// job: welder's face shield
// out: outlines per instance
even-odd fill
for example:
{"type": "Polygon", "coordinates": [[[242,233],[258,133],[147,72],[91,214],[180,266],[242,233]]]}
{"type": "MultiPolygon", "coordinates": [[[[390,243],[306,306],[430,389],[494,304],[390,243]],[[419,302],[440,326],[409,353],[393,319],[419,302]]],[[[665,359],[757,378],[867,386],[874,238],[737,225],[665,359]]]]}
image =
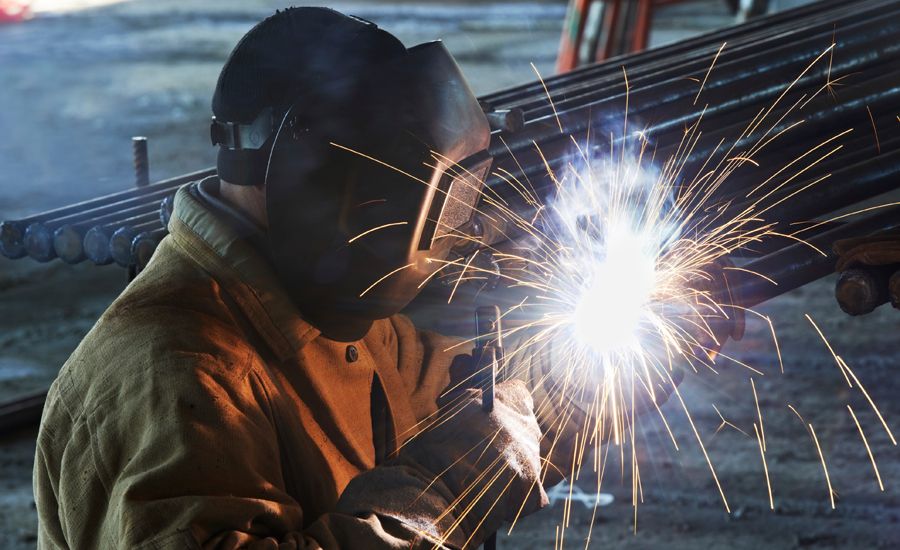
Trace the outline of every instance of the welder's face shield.
{"type": "Polygon", "coordinates": [[[487,120],[455,62],[440,42],[411,47],[402,59],[334,84],[325,94],[303,96],[287,111],[273,145],[266,178],[270,249],[278,273],[295,300],[305,307],[325,308],[374,319],[387,317],[401,310],[417,294],[423,282],[441,265],[473,216],[491,160],[487,152],[490,136],[487,120]]]}

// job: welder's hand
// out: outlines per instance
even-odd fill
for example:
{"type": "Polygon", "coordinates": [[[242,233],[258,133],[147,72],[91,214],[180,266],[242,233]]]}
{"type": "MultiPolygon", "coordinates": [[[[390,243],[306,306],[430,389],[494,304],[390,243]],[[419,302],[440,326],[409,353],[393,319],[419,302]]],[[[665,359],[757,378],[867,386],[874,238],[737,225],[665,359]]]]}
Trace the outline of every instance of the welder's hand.
{"type": "Polygon", "coordinates": [[[738,342],[743,336],[745,328],[745,311],[740,306],[740,298],[735,287],[730,284],[728,272],[735,265],[724,257],[705,268],[703,274],[689,284],[698,293],[696,302],[698,315],[686,322],[683,327],[696,341],[696,347],[711,360],[714,360],[718,353],[729,337],[738,342]],[[712,299],[717,304],[712,307],[712,299]]]}
{"type": "Polygon", "coordinates": [[[517,514],[527,515],[547,505],[547,497],[539,481],[541,469],[540,446],[541,432],[534,414],[531,395],[522,381],[509,381],[496,384],[494,409],[490,414],[482,411],[480,390],[467,390],[458,394],[442,408],[443,413],[432,428],[417,436],[403,447],[397,460],[414,464],[430,473],[448,492],[452,502],[450,514],[460,521],[458,529],[472,541],[467,546],[473,548],[504,522],[513,520],[517,514]]]}

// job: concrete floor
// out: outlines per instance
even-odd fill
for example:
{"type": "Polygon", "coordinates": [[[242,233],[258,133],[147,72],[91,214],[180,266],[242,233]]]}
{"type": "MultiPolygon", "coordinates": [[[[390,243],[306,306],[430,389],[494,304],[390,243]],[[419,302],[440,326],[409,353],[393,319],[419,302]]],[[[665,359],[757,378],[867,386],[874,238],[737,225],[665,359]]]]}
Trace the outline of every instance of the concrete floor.
{"type": "MultiPolygon", "coordinates": [[[[606,486],[618,499],[593,522],[592,547],[653,548],[894,548],[900,546],[900,504],[896,480],[900,470],[900,456],[869,413],[863,419],[888,489],[883,494],[875,484],[865,452],[843,407],[849,401],[858,412],[867,407],[857,394],[848,394],[828,354],[802,315],[810,312],[859,374],[890,420],[900,415],[895,372],[900,365],[896,336],[900,318],[886,308],[857,320],[841,316],[831,298],[831,281],[823,281],[769,302],[760,311],[776,319],[788,372],[759,382],[772,456],[768,465],[775,484],[776,511],[770,513],[755,441],[731,429],[712,436],[720,420],[708,403],[716,403],[732,423],[751,431],[755,410],[747,400],[747,376],[743,373],[684,382],[685,399],[698,405],[693,414],[727,490],[733,514],[726,514],[685,419],[672,410],[672,429],[685,448],[676,453],[660,439],[660,427],[648,422],[644,435],[653,455],[642,457],[645,502],[639,509],[639,528],[634,535],[629,478],[606,486]],[[836,511],[829,508],[818,457],[798,421],[784,406],[789,401],[817,426],[840,500],[836,511]]],[[[267,1],[138,0],[102,7],[46,14],[24,24],[0,27],[0,128],[12,129],[0,143],[0,219],[12,218],[130,186],[130,135],[149,135],[153,178],[160,178],[211,165],[214,157],[206,137],[209,97],[219,68],[236,40],[254,23],[283,3],[267,1]]],[[[0,260],[0,400],[47,385],[75,345],[125,282],[120,269],[0,260]]],[[[543,75],[551,75],[565,5],[559,2],[445,3],[328,3],[374,21],[411,43],[443,37],[480,94],[533,79],[532,61],[543,75]]],[[[27,430],[0,443],[0,547],[32,548],[36,523],[30,484],[34,432],[27,430]]],[[[657,45],[730,23],[722,2],[706,0],[661,11],[651,40],[657,45]]],[[[504,548],[543,548],[552,545],[563,508],[559,504],[521,523],[501,544],[504,548]]],[[[746,338],[725,350],[770,371],[776,360],[766,326],[752,320],[746,338]]],[[[591,521],[591,511],[575,507],[566,536],[567,546],[582,547],[591,521]]],[[[578,482],[591,487],[590,476],[578,482]]]]}

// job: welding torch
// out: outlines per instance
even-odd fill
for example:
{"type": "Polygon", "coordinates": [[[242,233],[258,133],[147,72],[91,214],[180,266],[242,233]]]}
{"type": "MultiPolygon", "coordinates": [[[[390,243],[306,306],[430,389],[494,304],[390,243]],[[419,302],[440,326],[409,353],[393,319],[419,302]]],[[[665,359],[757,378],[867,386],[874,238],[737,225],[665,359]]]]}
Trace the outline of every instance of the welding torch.
{"type": "MultiPolygon", "coordinates": [[[[476,339],[472,354],[477,379],[475,384],[482,389],[482,410],[487,413],[492,412],[494,405],[494,391],[498,376],[502,378],[502,373],[499,367],[503,359],[502,332],[500,308],[496,305],[478,307],[475,312],[476,339]]],[[[485,541],[484,550],[496,550],[496,533],[492,533],[485,541]]]]}

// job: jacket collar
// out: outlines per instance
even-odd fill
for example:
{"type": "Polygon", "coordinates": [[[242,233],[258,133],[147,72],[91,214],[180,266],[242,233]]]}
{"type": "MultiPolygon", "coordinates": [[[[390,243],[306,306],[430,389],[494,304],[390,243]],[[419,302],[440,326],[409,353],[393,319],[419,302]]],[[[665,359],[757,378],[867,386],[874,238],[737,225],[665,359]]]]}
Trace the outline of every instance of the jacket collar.
{"type": "Polygon", "coordinates": [[[230,220],[228,215],[213,208],[200,198],[201,194],[191,191],[190,186],[203,186],[207,193],[218,190],[218,177],[213,176],[181,188],[175,195],[173,214],[167,227],[175,244],[180,247],[222,286],[229,296],[234,299],[248,320],[282,361],[295,356],[300,349],[319,335],[320,331],[304,320],[278,281],[270,264],[251,243],[244,228],[230,220]]]}

